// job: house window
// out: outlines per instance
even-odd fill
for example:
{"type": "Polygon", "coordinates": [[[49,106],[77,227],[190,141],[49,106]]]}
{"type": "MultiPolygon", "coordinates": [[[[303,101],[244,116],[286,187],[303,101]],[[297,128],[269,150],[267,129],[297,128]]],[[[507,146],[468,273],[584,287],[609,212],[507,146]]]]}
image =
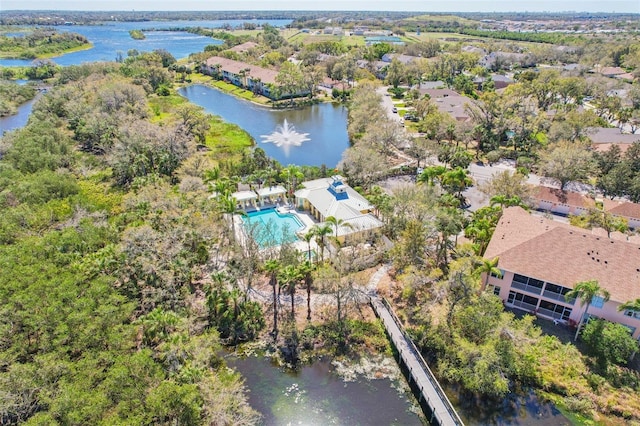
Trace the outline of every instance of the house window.
{"type": "Polygon", "coordinates": [[[591,306],[597,308],[602,308],[604,305],[604,298],[603,298],[599,296],[594,296],[591,301],[591,306]]]}
{"type": "Polygon", "coordinates": [[[501,287],[489,284],[488,287],[489,291],[491,291],[494,295],[499,296],[501,288],[501,287]]]}
{"type": "Polygon", "coordinates": [[[622,313],[626,316],[631,317],[636,319],[640,319],[640,311],[630,310],[626,310],[622,313]]]}

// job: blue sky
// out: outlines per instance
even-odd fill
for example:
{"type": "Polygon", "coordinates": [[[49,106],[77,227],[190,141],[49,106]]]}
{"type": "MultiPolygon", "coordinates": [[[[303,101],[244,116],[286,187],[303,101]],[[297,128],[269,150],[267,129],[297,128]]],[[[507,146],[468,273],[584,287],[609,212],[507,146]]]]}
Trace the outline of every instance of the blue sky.
{"type": "Polygon", "coordinates": [[[229,2],[210,0],[101,0],[89,2],[85,0],[58,0],[54,2],[50,0],[1,0],[0,10],[53,10],[219,10],[366,10],[429,11],[437,12],[454,11],[466,12],[481,11],[552,11],[627,12],[640,13],[640,0],[514,0],[508,1],[486,0],[450,0],[446,1],[420,0],[297,0],[236,0],[229,2]]]}

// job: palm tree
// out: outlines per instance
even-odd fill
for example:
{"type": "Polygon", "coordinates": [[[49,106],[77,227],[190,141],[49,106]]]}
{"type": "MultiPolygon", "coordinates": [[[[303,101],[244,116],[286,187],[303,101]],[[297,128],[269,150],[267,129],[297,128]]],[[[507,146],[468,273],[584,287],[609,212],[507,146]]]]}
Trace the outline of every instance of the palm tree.
{"type": "Polygon", "coordinates": [[[297,188],[298,181],[304,178],[304,175],[301,170],[299,166],[293,165],[291,164],[284,168],[281,173],[282,178],[287,179],[289,186],[288,190],[289,192],[288,196],[293,196],[293,194],[297,188]]]}
{"type": "Polygon", "coordinates": [[[241,78],[240,81],[240,86],[242,87],[246,87],[246,79],[245,79],[247,71],[245,70],[247,69],[243,69],[238,72],[241,78]]]}
{"type": "Polygon", "coordinates": [[[217,193],[217,195],[228,195],[232,193],[237,187],[237,178],[234,177],[232,178],[225,177],[220,179],[213,181],[212,186],[213,191],[217,193]]]}
{"type": "Polygon", "coordinates": [[[326,241],[325,237],[333,232],[331,228],[327,223],[322,225],[316,225],[313,232],[316,239],[316,242],[320,248],[321,254],[320,258],[323,263],[324,260],[324,250],[326,246],[326,241]]]}
{"type": "Polygon", "coordinates": [[[293,265],[288,265],[281,269],[279,276],[281,285],[284,288],[291,299],[291,317],[295,322],[295,294],[296,286],[303,277],[300,271],[297,266],[293,265]]]}
{"type": "Polygon", "coordinates": [[[221,64],[217,63],[212,66],[212,67],[214,70],[214,77],[218,79],[221,79],[221,74],[220,72],[222,67],[221,64]]]}
{"type": "Polygon", "coordinates": [[[492,206],[499,205],[501,210],[504,210],[505,207],[519,206],[526,209],[528,206],[524,205],[520,197],[516,196],[510,197],[503,195],[496,195],[490,198],[490,204],[492,206]]]}
{"type": "Polygon", "coordinates": [[[149,346],[156,346],[166,339],[176,328],[179,322],[179,317],[173,311],[166,311],[161,308],[157,308],[140,318],[139,322],[142,326],[144,339],[145,343],[149,346]]]}
{"type": "Polygon", "coordinates": [[[221,213],[230,215],[231,219],[231,229],[232,239],[235,240],[235,215],[247,216],[246,214],[242,209],[238,208],[235,198],[228,194],[224,194],[226,195],[219,196],[217,200],[218,209],[221,213]]]}
{"type": "Polygon", "coordinates": [[[572,290],[565,294],[565,300],[576,299],[580,300],[581,304],[585,305],[585,310],[580,319],[574,339],[576,340],[583,325],[584,321],[588,314],[588,310],[592,302],[595,297],[600,297],[606,302],[610,299],[610,294],[606,289],[601,288],[597,280],[590,280],[577,283],[572,290]]]}
{"type": "Polygon", "coordinates": [[[498,256],[492,260],[483,258],[480,259],[480,264],[476,270],[480,274],[484,273],[485,277],[480,290],[483,293],[486,288],[490,275],[495,275],[499,278],[502,278],[502,271],[497,267],[499,260],[498,256]]]}
{"type": "Polygon", "coordinates": [[[417,178],[417,183],[425,183],[429,186],[433,186],[435,183],[435,179],[441,177],[446,171],[446,167],[442,166],[431,166],[425,168],[423,172],[417,178]]]}
{"type": "Polygon", "coordinates": [[[352,229],[353,227],[351,224],[342,219],[337,218],[333,216],[328,216],[325,220],[326,223],[331,224],[335,227],[334,228],[335,231],[334,236],[337,243],[338,241],[338,229],[342,226],[352,229]]]}
{"type": "Polygon", "coordinates": [[[277,326],[278,300],[276,292],[276,289],[278,285],[278,272],[280,268],[280,262],[275,259],[270,259],[265,262],[265,270],[269,273],[270,281],[270,285],[272,286],[273,294],[273,327],[272,334],[275,342],[277,339],[278,330],[277,326]]]}
{"type": "Polygon", "coordinates": [[[626,302],[622,304],[618,307],[618,311],[622,312],[623,311],[627,310],[636,312],[639,316],[640,314],[640,298],[634,300],[626,302]]]}
{"type": "Polygon", "coordinates": [[[311,260],[311,241],[315,236],[315,228],[311,228],[307,233],[303,235],[303,240],[307,243],[308,247],[307,256],[306,260],[310,262],[311,260]]]}
{"type": "Polygon", "coordinates": [[[448,192],[454,194],[462,201],[462,192],[474,183],[472,179],[468,174],[468,170],[458,167],[443,174],[442,173],[441,180],[442,187],[448,192]]]}

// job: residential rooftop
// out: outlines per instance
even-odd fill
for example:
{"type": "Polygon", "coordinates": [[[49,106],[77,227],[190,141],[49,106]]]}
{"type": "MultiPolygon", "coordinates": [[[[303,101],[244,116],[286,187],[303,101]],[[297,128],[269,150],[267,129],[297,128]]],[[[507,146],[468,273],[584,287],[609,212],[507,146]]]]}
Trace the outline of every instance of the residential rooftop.
{"type": "Polygon", "coordinates": [[[628,242],[610,239],[603,236],[595,235],[590,231],[530,214],[520,207],[512,207],[505,209],[485,253],[486,258],[498,257],[500,268],[571,288],[578,282],[596,279],[602,287],[610,292],[612,300],[622,302],[640,298],[640,245],[628,242]]]}

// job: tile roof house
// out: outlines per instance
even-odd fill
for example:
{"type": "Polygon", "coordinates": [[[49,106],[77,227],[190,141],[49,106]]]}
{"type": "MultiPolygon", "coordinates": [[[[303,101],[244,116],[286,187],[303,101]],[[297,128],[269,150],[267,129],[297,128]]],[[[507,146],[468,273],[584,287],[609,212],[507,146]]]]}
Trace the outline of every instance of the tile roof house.
{"type": "MultiPolygon", "coordinates": [[[[257,93],[273,99],[274,98],[273,87],[277,85],[276,78],[278,71],[243,62],[216,56],[207,59],[206,63],[202,70],[205,74],[214,75],[220,73],[223,79],[239,87],[244,87],[257,93]]],[[[304,96],[308,94],[306,89],[297,93],[292,96],[304,96]]],[[[281,93],[278,98],[288,97],[290,94],[281,93]]]]}
{"type": "Polygon", "coordinates": [[[308,181],[302,183],[303,188],[295,191],[295,203],[297,208],[309,211],[318,222],[325,222],[328,217],[334,217],[340,221],[345,225],[338,227],[337,238],[343,242],[349,237],[362,233],[377,232],[384,224],[372,214],[374,207],[362,195],[346,184],[341,176],[334,176],[329,178],[325,178],[308,181]]]}
{"type": "Polygon", "coordinates": [[[600,298],[594,298],[589,309],[589,315],[622,324],[629,328],[635,338],[640,338],[640,312],[630,311],[617,311],[620,304],[640,297],[640,245],[624,241],[614,241],[603,236],[593,235],[590,231],[529,214],[519,206],[505,209],[484,255],[488,259],[499,258],[498,266],[503,272],[501,279],[490,275],[487,286],[503,299],[506,305],[563,323],[576,324],[580,322],[585,309],[580,300],[566,300],[564,296],[579,282],[596,279],[602,288],[610,292],[610,300],[606,302],[600,298]]]}
{"type": "MultiPolygon", "coordinates": [[[[516,82],[514,80],[504,75],[496,74],[492,74],[490,78],[491,78],[492,82],[493,80],[495,89],[503,89],[516,82]]],[[[482,90],[483,85],[489,78],[481,77],[477,77],[473,79],[473,82],[476,86],[478,90],[482,90]]]]}

